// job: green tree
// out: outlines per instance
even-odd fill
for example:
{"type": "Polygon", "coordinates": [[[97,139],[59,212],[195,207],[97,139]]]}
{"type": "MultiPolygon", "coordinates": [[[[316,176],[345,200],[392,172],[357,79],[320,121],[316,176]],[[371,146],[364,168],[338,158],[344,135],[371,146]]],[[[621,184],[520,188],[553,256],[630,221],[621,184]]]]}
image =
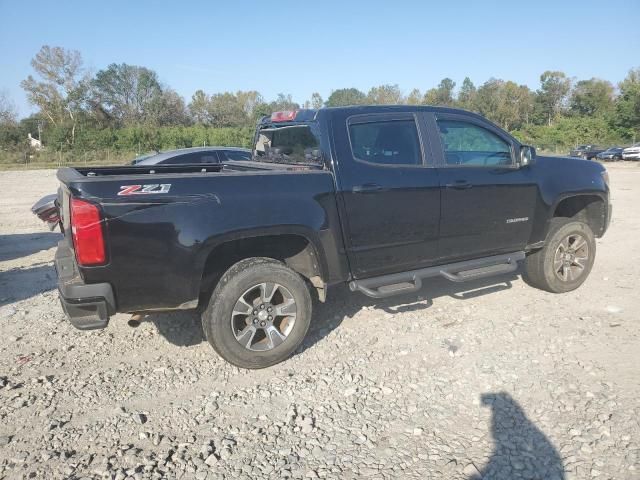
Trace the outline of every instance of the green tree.
{"type": "Polygon", "coordinates": [[[591,79],[578,81],[571,93],[569,105],[571,113],[578,115],[594,116],[608,113],[614,108],[614,89],[612,84],[607,81],[594,78],[591,79]]]}
{"type": "Polygon", "coordinates": [[[461,86],[457,99],[459,107],[469,110],[475,110],[475,101],[477,92],[474,84],[469,77],[465,77],[461,86]]]}
{"type": "Polygon", "coordinates": [[[456,83],[451,78],[443,78],[440,82],[437,87],[429,90],[425,93],[424,103],[432,105],[452,106],[454,103],[454,91],[456,83]]]}
{"type": "Polygon", "coordinates": [[[626,136],[637,139],[640,134],[640,68],[636,68],[631,70],[623,81],[619,83],[620,94],[617,100],[615,110],[615,122],[617,126],[626,130],[626,136]]]}
{"type": "Polygon", "coordinates": [[[367,103],[367,98],[365,94],[356,88],[346,88],[332,91],[332,92],[325,103],[327,107],[333,107],[355,105],[361,105],[367,103]]]}
{"type": "Polygon", "coordinates": [[[311,99],[310,104],[313,109],[319,109],[323,106],[324,102],[320,94],[316,92],[314,92],[311,97],[311,99]]]}
{"type": "Polygon", "coordinates": [[[542,113],[546,118],[548,125],[551,125],[554,118],[563,110],[567,96],[571,88],[571,81],[563,72],[557,71],[545,71],[540,77],[541,86],[537,93],[537,99],[542,113]]]}
{"type": "Polygon", "coordinates": [[[503,102],[502,91],[504,85],[504,81],[499,79],[491,78],[478,88],[475,97],[475,107],[479,113],[496,122],[499,122],[498,112],[501,108],[501,102],[503,102]]]}
{"type": "Polygon", "coordinates": [[[245,114],[248,123],[253,123],[255,116],[256,109],[265,103],[264,99],[260,93],[252,90],[253,91],[238,91],[236,94],[237,99],[241,107],[245,114]]]}
{"type": "Polygon", "coordinates": [[[208,125],[212,123],[209,115],[209,96],[202,90],[197,90],[192,96],[191,101],[188,106],[189,112],[193,121],[198,124],[208,125]]]}
{"type": "Polygon", "coordinates": [[[73,145],[79,116],[86,104],[89,80],[82,67],[82,58],[78,51],[44,45],[30,62],[39,79],[30,75],[21,82],[21,87],[26,91],[28,100],[32,105],[37,106],[42,114],[53,126],[67,131],[63,138],[68,144],[73,145]]]}
{"type": "Polygon", "coordinates": [[[502,83],[498,91],[499,99],[497,105],[497,110],[493,114],[498,124],[506,130],[517,128],[528,122],[529,116],[533,108],[533,96],[529,88],[523,85],[518,85],[514,82],[508,81],[502,83]]]}
{"type": "Polygon", "coordinates": [[[379,104],[395,105],[404,103],[404,99],[398,85],[387,84],[376,87],[372,87],[367,94],[367,102],[373,104],[379,104]]]}
{"type": "Polygon", "coordinates": [[[156,72],[147,68],[124,63],[118,64],[113,63],[103,70],[98,71],[92,82],[93,96],[97,104],[102,106],[102,110],[108,113],[117,123],[128,125],[153,120],[151,116],[158,116],[157,112],[151,113],[161,100],[163,92],[156,72]]]}
{"type": "Polygon", "coordinates": [[[153,125],[167,126],[178,125],[186,125],[190,123],[189,115],[183,98],[178,93],[171,89],[167,88],[162,91],[160,95],[155,97],[148,110],[145,116],[146,123],[153,125]]]}
{"type": "Polygon", "coordinates": [[[213,94],[209,100],[208,110],[212,125],[216,127],[238,127],[246,124],[246,115],[242,105],[234,94],[229,92],[213,94]]]}
{"type": "Polygon", "coordinates": [[[296,110],[300,108],[299,104],[293,101],[291,94],[279,93],[276,99],[268,105],[270,106],[271,112],[280,111],[296,110]]]}
{"type": "Polygon", "coordinates": [[[420,90],[418,89],[413,89],[409,94],[405,100],[407,104],[412,105],[421,105],[423,102],[424,97],[420,90]]]}
{"type": "Polygon", "coordinates": [[[4,91],[0,91],[0,125],[15,124],[17,120],[17,114],[14,103],[9,99],[8,93],[4,91]]]}

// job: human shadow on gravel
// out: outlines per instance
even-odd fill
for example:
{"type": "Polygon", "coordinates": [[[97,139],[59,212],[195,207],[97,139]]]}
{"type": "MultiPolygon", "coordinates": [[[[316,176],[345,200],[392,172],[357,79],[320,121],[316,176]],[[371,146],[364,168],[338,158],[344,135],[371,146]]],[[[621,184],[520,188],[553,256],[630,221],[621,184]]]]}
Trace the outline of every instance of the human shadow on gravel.
{"type": "Polygon", "coordinates": [[[24,300],[35,296],[41,293],[55,289],[57,285],[57,279],[55,269],[51,264],[45,263],[41,263],[28,268],[16,268],[6,271],[0,272],[0,306],[24,300]]]}
{"type": "Polygon", "coordinates": [[[491,434],[495,444],[493,452],[486,465],[469,476],[467,480],[516,479],[520,478],[554,480],[565,480],[563,461],[554,445],[547,437],[527,416],[520,405],[506,392],[481,394],[482,404],[491,408],[491,434]]]}
{"type": "Polygon", "coordinates": [[[31,255],[42,250],[47,250],[55,246],[62,238],[62,234],[55,232],[48,232],[43,232],[18,234],[0,235],[0,261],[7,261],[31,255]]]}

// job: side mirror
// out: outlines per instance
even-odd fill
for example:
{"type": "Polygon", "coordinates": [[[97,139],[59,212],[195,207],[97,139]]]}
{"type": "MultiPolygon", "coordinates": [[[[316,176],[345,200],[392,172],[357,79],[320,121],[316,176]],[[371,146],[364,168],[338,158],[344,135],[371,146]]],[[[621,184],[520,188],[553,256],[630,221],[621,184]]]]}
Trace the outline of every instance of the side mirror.
{"type": "Polygon", "coordinates": [[[535,148],[531,146],[522,145],[520,151],[519,162],[521,167],[527,166],[532,164],[535,158],[536,154],[535,148]]]}

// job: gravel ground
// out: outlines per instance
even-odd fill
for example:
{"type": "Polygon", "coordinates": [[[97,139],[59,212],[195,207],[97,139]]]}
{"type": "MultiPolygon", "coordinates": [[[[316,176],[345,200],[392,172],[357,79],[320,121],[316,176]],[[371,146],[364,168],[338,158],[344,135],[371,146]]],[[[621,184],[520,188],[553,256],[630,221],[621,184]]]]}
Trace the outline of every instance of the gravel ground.
{"type": "Polygon", "coordinates": [[[569,294],[555,295],[532,289],[516,275],[461,286],[436,279],[427,283],[420,295],[377,301],[338,287],[329,292],[329,303],[317,306],[311,333],[297,355],[280,365],[261,371],[242,371],[220,360],[204,340],[198,319],[189,313],[151,314],[137,329],[127,325],[128,315],[117,315],[105,331],[77,332],[65,319],[57,299],[52,261],[58,234],[48,233],[28,209],[35,200],[56,188],[54,171],[0,172],[0,478],[194,478],[199,479],[314,478],[579,479],[640,479],[640,349],[637,310],[640,305],[640,169],[637,164],[610,165],[615,217],[608,234],[599,242],[596,264],[584,287],[569,294]]]}

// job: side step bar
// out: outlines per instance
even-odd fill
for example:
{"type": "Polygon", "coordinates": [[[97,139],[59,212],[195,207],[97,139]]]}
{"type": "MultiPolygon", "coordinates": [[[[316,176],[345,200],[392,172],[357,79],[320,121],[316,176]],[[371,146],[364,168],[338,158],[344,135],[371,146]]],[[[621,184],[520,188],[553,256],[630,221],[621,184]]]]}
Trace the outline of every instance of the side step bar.
{"type": "Polygon", "coordinates": [[[516,271],[519,265],[516,263],[525,259],[525,253],[521,251],[510,254],[499,255],[409,271],[364,279],[351,281],[349,287],[351,291],[359,291],[370,297],[377,298],[385,298],[395,295],[416,292],[422,288],[422,279],[439,276],[454,282],[463,282],[516,271]]]}

